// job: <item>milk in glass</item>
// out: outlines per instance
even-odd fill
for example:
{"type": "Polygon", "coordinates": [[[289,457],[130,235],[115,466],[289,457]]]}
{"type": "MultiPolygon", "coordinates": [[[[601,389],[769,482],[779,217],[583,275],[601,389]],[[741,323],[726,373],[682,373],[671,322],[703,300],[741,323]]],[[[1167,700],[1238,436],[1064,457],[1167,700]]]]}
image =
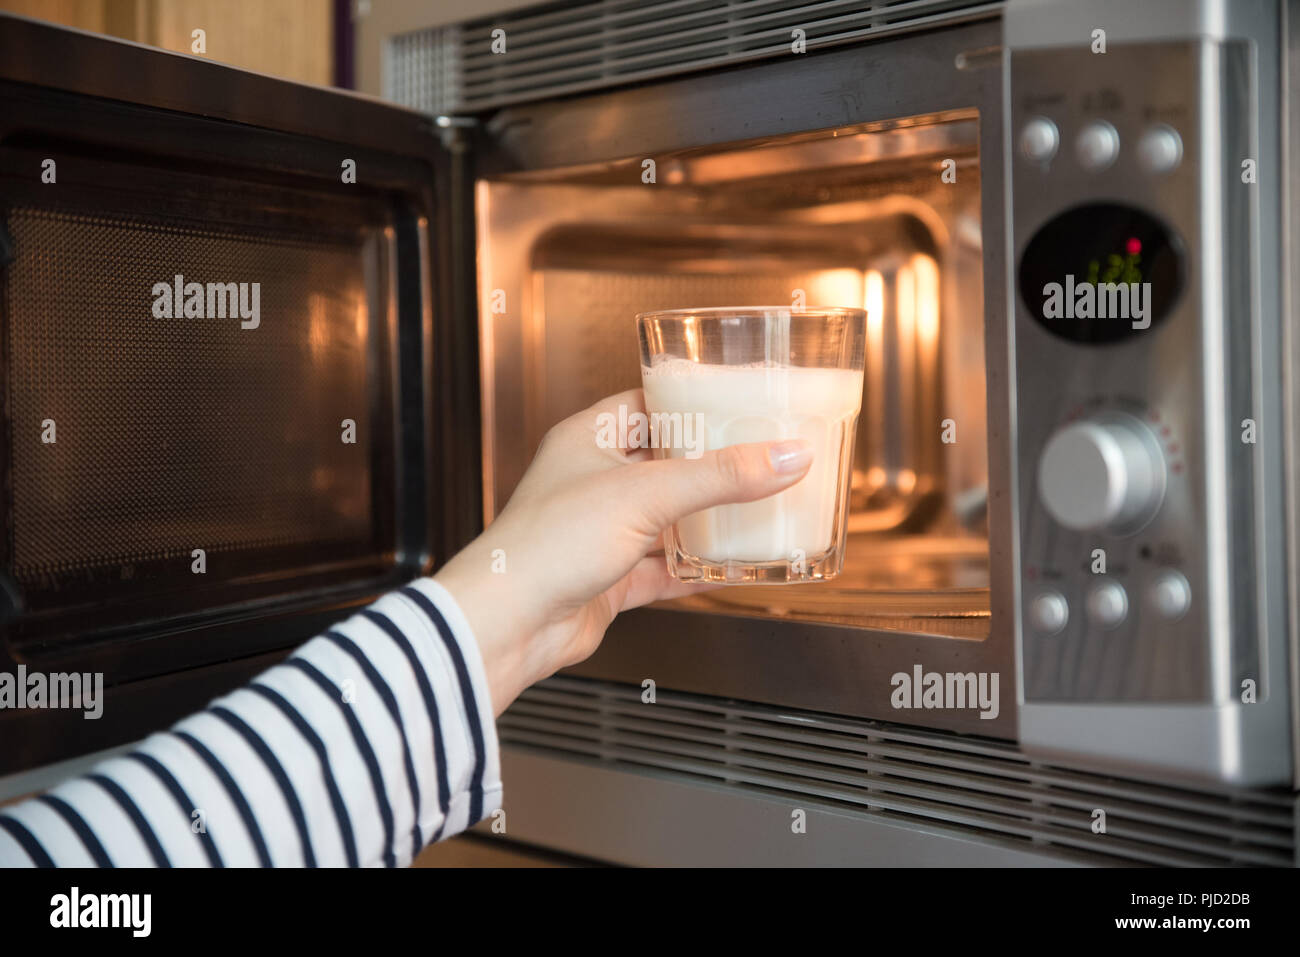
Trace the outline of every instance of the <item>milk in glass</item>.
{"type": "MultiPolygon", "coordinates": [[[[689,415],[700,413],[705,451],[736,444],[774,440],[805,439],[814,453],[809,472],[794,486],[776,495],[756,502],[715,507],[689,516],[677,524],[680,548],[686,553],[709,562],[758,562],[817,558],[832,547],[839,492],[850,467],[855,420],[859,410],[863,386],[863,371],[850,369],[785,367],[757,363],[748,365],[713,365],[666,357],[642,372],[647,412],[689,415]]],[[[688,452],[679,441],[657,454],[681,458],[688,452]]]]}

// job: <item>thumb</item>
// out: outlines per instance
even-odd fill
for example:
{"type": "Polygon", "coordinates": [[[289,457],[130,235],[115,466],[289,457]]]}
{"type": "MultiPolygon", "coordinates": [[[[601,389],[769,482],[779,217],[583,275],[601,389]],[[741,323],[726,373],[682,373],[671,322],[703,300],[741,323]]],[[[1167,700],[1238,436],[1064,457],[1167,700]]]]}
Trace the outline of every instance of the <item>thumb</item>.
{"type": "Polygon", "coordinates": [[[718,505],[747,502],[773,495],[794,484],[807,473],[813,457],[811,445],[805,439],[734,445],[706,453],[698,458],[675,458],[639,463],[622,471],[632,485],[627,491],[631,501],[639,502],[644,519],[660,530],[688,515],[718,505]]]}

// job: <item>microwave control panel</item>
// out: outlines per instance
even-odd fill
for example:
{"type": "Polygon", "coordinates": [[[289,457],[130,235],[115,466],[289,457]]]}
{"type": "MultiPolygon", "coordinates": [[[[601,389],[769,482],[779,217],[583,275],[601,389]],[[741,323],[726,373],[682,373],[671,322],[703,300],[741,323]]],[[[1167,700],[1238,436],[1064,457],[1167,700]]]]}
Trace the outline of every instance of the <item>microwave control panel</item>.
{"type": "Polygon", "coordinates": [[[1255,457],[1247,431],[1254,416],[1256,317],[1252,274],[1256,236],[1252,192],[1239,181],[1254,141],[1250,50],[1246,44],[1200,41],[1114,45],[1101,56],[1087,45],[1009,53],[1016,404],[1018,443],[1021,678],[1024,702],[1205,704],[1227,701],[1246,680],[1260,680],[1261,659],[1255,588],[1255,457]]]}

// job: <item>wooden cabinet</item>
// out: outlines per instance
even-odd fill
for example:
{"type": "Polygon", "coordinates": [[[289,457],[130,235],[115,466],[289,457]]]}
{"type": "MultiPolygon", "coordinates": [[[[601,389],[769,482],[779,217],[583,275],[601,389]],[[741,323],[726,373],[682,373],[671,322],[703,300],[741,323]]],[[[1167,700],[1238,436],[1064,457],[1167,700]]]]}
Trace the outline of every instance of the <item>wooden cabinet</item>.
{"type": "Polygon", "coordinates": [[[98,33],[103,33],[177,52],[190,53],[235,66],[306,83],[329,85],[333,78],[333,3],[329,0],[177,0],[0,0],[0,10],[98,33]],[[199,55],[194,49],[194,30],[203,30],[205,51],[199,55]]]}

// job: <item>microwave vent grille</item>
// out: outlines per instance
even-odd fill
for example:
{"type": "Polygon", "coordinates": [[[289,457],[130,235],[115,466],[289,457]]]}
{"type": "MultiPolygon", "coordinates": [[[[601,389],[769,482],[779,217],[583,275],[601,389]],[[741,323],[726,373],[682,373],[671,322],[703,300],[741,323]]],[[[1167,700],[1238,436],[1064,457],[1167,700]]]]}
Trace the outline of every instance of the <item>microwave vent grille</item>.
{"type": "Polygon", "coordinates": [[[390,37],[384,58],[384,97],[407,107],[433,115],[458,112],[461,101],[461,27],[453,26],[411,32],[390,37]]]}
{"type": "Polygon", "coordinates": [[[990,15],[1003,4],[987,0],[826,0],[796,4],[774,0],[572,0],[450,26],[425,29],[389,36],[384,55],[384,97],[430,114],[470,113],[536,100],[601,89],[749,61],[795,55],[795,44],[801,39],[809,53],[848,42],[928,28],[990,15]]]}
{"type": "Polygon", "coordinates": [[[565,758],[725,785],[752,794],[787,797],[845,812],[876,815],[954,829],[967,836],[1049,850],[1089,863],[1173,866],[1295,866],[1296,796],[1279,789],[1202,789],[1126,779],[1031,759],[1006,742],[869,720],[824,715],[659,690],[654,704],[642,704],[640,687],[557,675],[525,692],[498,721],[501,743],[565,758]],[[1105,810],[1106,833],[1093,834],[1094,811],[1105,810]]]}

